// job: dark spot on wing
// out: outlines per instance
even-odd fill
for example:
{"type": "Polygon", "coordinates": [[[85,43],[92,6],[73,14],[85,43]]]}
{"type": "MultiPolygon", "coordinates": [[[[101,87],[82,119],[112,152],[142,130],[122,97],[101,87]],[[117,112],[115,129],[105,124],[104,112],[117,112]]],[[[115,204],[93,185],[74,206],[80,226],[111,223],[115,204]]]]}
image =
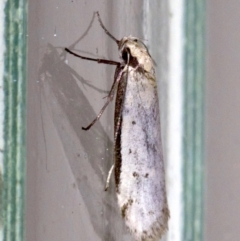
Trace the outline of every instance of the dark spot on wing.
{"type": "Polygon", "coordinates": [[[147,172],[144,177],[147,178],[148,178],[149,174],[147,172]]]}
{"type": "Polygon", "coordinates": [[[154,215],[154,212],[153,211],[149,211],[148,215],[149,214],[150,215],[154,215]]]}
{"type": "Polygon", "coordinates": [[[162,211],[169,219],[170,215],[168,208],[163,208],[162,211]]]}
{"type": "Polygon", "coordinates": [[[137,178],[139,177],[139,174],[137,172],[133,172],[133,176],[137,178]]]}
{"type": "Polygon", "coordinates": [[[138,152],[135,150],[133,153],[134,156],[137,160],[138,158],[138,152]]]}
{"type": "Polygon", "coordinates": [[[153,144],[152,148],[154,152],[157,152],[156,146],[157,145],[153,144]]]}
{"type": "Polygon", "coordinates": [[[129,207],[132,205],[133,201],[132,199],[129,199],[127,203],[125,203],[121,209],[122,216],[125,218],[126,217],[126,213],[129,207]]]}
{"type": "Polygon", "coordinates": [[[137,123],[134,121],[132,121],[132,124],[135,125],[137,123]]]}
{"type": "Polygon", "coordinates": [[[133,153],[132,152],[131,148],[130,150],[129,148],[129,154],[133,153]]]}

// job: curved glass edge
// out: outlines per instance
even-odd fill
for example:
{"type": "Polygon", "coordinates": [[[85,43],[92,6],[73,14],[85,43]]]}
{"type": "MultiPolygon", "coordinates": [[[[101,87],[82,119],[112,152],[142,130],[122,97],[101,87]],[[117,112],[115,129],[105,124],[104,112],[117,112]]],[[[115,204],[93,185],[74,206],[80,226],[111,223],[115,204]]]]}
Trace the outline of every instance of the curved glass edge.
{"type": "Polygon", "coordinates": [[[183,145],[184,160],[183,167],[184,187],[183,185],[184,220],[183,235],[182,240],[197,241],[203,240],[203,206],[204,194],[203,190],[204,178],[204,101],[205,75],[205,0],[185,0],[185,35],[184,58],[184,111],[183,116],[184,126],[183,145]]]}
{"type": "MultiPolygon", "coordinates": [[[[4,13],[5,1],[0,1],[0,192],[2,196],[2,191],[3,183],[2,185],[3,165],[3,150],[4,142],[3,135],[4,109],[4,102],[3,95],[4,97],[3,89],[3,85],[4,65],[3,63],[5,46],[4,35],[4,13]]],[[[0,212],[0,240],[3,240],[3,214],[4,213],[0,212]]],[[[2,201],[1,199],[0,206],[0,210],[3,210],[2,201]]]]}
{"type": "Polygon", "coordinates": [[[5,44],[4,63],[3,88],[4,98],[4,116],[3,127],[4,131],[3,135],[4,139],[3,156],[3,163],[1,189],[2,240],[7,241],[20,241],[24,240],[24,205],[25,201],[26,145],[25,139],[26,125],[26,56],[27,26],[27,0],[8,0],[5,2],[4,17],[4,40],[5,44]]]}

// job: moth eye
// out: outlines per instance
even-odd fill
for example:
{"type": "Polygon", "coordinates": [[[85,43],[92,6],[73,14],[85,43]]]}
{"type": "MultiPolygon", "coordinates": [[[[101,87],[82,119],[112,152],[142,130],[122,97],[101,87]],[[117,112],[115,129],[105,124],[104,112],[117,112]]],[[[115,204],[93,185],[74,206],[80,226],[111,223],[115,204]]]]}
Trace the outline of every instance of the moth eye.
{"type": "Polygon", "coordinates": [[[134,39],[134,42],[138,42],[138,39],[134,39]]]}
{"type": "Polygon", "coordinates": [[[128,53],[130,53],[130,49],[129,48],[125,48],[122,52],[122,58],[126,63],[128,59],[128,53]]]}

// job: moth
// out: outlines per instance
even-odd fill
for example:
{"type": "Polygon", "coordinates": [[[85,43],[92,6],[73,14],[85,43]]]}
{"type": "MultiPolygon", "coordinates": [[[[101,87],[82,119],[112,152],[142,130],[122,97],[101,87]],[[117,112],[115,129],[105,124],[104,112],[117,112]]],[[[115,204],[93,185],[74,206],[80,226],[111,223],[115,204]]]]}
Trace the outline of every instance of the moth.
{"type": "Polygon", "coordinates": [[[101,116],[107,106],[113,99],[116,93],[115,111],[114,120],[114,145],[115,161],[109,172],[106,184],[106,190],[108,187],[112,171],[115,170],[115,179],[117,198],[121,213],[128,228],[136,241],[152,241],[159,240],[168,228],[169,211],[167,201],[165,183],[164,165],[161,138],[159,103],[158,96],[154,65],[153,60],[144,43],[137,38],[130,36],[117,40],[104,26],[98,12],[96,12],[99,22],[105,33],[117,43],[120,56],[121,62],[109,60],[91,58],[79,55],[66,48],[67,52],[82,59],[93,61],[103,64],[115,65],[116,67],[113,84],[109,93],[105,104],[95,119],[86,127],[81,128],[88,131],[101,116]]]}

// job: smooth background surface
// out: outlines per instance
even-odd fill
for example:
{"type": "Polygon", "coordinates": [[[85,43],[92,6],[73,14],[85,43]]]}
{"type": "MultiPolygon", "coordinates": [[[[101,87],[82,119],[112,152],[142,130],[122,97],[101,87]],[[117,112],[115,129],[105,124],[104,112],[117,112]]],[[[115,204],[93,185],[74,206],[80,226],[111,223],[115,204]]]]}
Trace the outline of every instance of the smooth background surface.
{"type": "Polygon", "coordinates": [[[206,192],[205,207],[205,240],[210,241],[216,240],[221,241],[235,241],[240,240],[240,231],[239,227],[240,219],[240,122],[240,42],[240,33],[239,29],[240,17],[240,4],[239,0],[221,1],[212,0],[207,2],[207,59],[206,108],[206,177],[205,188],[206,192]]]}

